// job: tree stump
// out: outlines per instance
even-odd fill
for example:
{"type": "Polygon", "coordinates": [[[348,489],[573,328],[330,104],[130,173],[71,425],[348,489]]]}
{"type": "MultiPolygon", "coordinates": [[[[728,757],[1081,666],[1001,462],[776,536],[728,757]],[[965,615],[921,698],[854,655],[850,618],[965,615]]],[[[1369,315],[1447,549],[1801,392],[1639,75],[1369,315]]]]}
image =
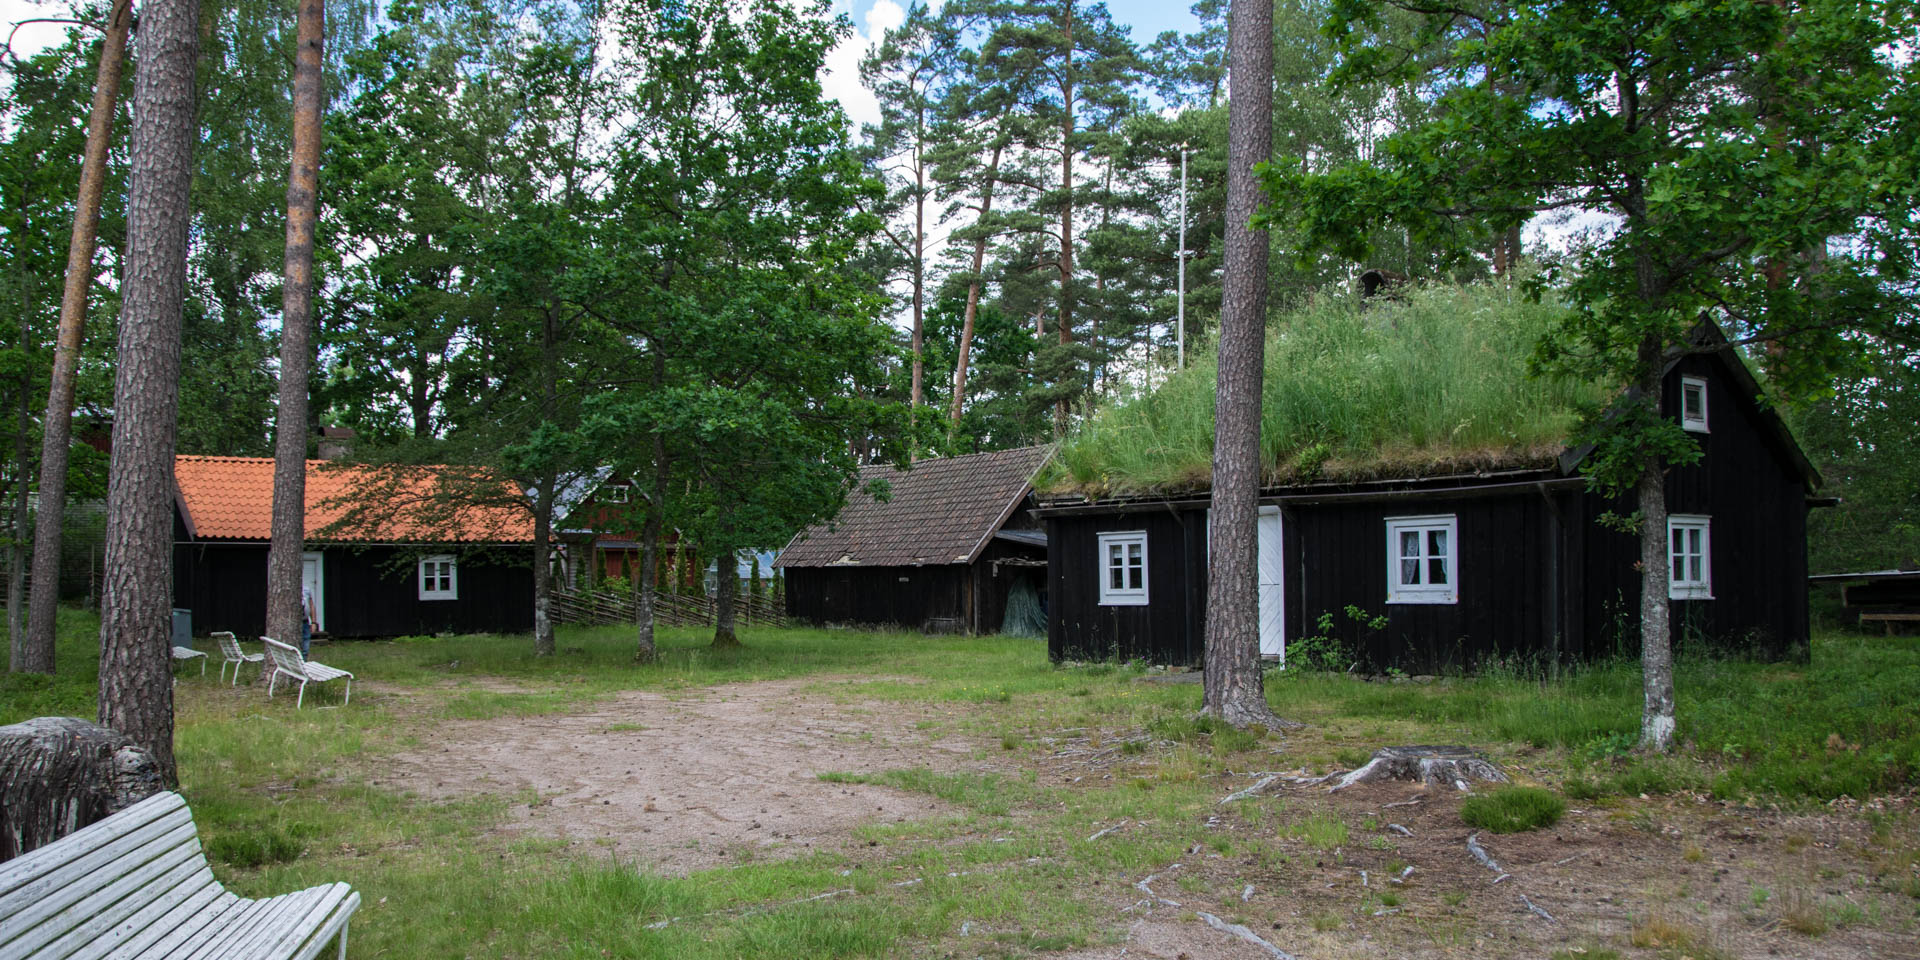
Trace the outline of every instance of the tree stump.
{"type": "Polygon", "coordinates": [[[1358,783],[1389,780],[1420,783],[1423,787],[1434,783],[1450,784],[1463,791],[1473,782],[1508,782],[1508,777],[1480,754],[1465,747],[1418,745],[1382,748],[1363,766],[1342,776],[1329,792],[1336,792],[1358,783]]]}
{"type": "Polygon", "coordinates": [[[164,789],[162,770],[154,757],[123,734],[82,719],[67,717],[42,717],[0,728],[0,862],[4,862],[87,826],[164,789]]]}

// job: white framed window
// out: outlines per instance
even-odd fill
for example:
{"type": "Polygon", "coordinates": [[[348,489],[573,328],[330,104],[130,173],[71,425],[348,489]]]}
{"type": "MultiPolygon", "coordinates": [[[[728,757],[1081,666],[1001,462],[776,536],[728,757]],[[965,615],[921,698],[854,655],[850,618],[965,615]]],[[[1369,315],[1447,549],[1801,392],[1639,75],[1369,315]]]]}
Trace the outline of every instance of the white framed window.
{"type": "Polygon", "coordinates": [[[1684,376],[1681,380],[1681,423],[1684,429],[1696,432],[1708,432],[1707,380],[1699,377],[1684,376]]]}
{"type": "Polygon", "coordinates": [[[436,555],[423,558],[418,565],[418,596],[420,600],[454,600],[458,598],[457,577],[457,563],[452,555],[436,555]]]}
{"type": "Polygon", "coordinates": [[[627,503],[629,498],[628,487],[624,485],[610,485],[601,488],[596,499],[609,503],[627,503]]]}
{"type": "Polygon", "coordinates": [[[1669,599],[1712,599],[1710,551],[1710,517],[1701,515],[1670,515],[1668,519],[1669,567],[1669,599]]]}
{"type": "Polygon", "coordinates": [[[1388,604],[1457,604],[1457,518],[1453,515],[1390,518],[1386,519],[1388,604]]]}
{"type": "Polygon", "coordinates": [[[1098,537],[1100,564],[1099,605],[1144,605],[1148,603],[1147,534],[1143,531],[1101,533],[1098,537]]]}

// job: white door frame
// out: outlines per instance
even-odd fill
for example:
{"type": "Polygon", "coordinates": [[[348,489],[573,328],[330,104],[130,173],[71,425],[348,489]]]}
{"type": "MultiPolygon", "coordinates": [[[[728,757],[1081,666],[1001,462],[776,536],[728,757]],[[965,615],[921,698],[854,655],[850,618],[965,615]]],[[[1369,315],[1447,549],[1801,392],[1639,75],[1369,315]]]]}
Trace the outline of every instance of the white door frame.
{"type": "Polygon", "coordinates": [[[1257,538],[1256,571],[1259,608],[1260,650],[1262,656],[1276,658],[1284,668],[1285,646],[1285,578],[1284,527],[1278,506],[1261,506],[1257,521],[1257,538]],[[1273,526],[1271,539],[1266,535],[1269,523],[1273,526]]]}
{"type": "Polygon", "coordinates": [[[325,575],[324,552],[302,552],[302,574],[303,586],[309,587],[313,598],[314,614],[317,625],[316,633],[326,630],[325,596],[324,581],[325,575]],[[310,582],[306,574],[310,568],[314,574],[310,582]],[[310,561],[312,566],[308,567],[310,561]]]}

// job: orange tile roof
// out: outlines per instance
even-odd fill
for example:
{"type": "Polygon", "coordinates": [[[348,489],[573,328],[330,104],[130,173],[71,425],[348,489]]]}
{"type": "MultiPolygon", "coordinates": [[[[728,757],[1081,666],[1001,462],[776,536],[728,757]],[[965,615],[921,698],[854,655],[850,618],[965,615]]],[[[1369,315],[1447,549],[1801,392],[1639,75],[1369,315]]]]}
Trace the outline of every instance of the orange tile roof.
{"type": "MultiPolygon", "coordinates": [[[[481,490],[498,491],[498,499],[491,503],[448,506],[432,497],[439,480],[462,467],[342,464],[330,461],[307,460],[305,535],[309,540],[337,542],[509,543],[533,541],[532,513],[513,504],[522,499],[517,486],[507,480],[480,480],[481,490]],[[348,517],[350,525],[341,529],[328,528],[348,517]]],[[[197,540],[270,540],[274,460],[270,458],[194,456],[175,457],[176,487],[188,526],[197,540]]]]}

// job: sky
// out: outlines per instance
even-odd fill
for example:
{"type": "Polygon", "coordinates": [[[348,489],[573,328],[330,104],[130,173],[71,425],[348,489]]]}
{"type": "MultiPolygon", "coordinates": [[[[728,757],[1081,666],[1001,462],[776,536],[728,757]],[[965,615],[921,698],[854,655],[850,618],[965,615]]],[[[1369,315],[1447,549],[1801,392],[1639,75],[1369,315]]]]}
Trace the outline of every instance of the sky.
{"type": "MultiPolygon", "coordinates": [[[[880,117],[877,102],[859,83],[858,62],[890,30],[904,21],[906,6],[914,0],[834,0],[832,12],[849,16],[855,33],[831,52],[821,78],[826,95],[838,99],[854,124],[876,123],[880,117]]],[[[1107,0],[1108,12],[1115,22],[1130,27],[1133,41],[1144,46],[1168,29],[1186,33],[1197,31],[1200,23],[1183,0],[1107,0]]],[[[0,0],[1,7],[21,0],[0,0]]],[[[938,8],[940,0],[933,0],[932,5],[938,8]]]]}
{"type": "MultiPolygon", "coordinates": [[[[833,12],[847,14],[854,25],[854,34],[831,53],[821,79],[828,95],[839,100],[855,124],[877,122],[879,109],[871,94],[859,85],[858,64],[863,55],[891,29],[903,21],[906,5],[914,0],[834,0],[833,12]]],[[[1166,30],[1193,32],[1199,23],[1182,0],[1109,0],[1107,8],[1115,21],[1130,27],[1134,41],[1144,45],[1166,30]]],[[[61,41],[65,27],[57,24],[28,24],[15,29],[14,24],[29,18],[66,16],[66,3],[61,0],[41,4],[26,0],[0,0],[0,39],[13,32],[12,51],[22,58],[61,41]]]]}

